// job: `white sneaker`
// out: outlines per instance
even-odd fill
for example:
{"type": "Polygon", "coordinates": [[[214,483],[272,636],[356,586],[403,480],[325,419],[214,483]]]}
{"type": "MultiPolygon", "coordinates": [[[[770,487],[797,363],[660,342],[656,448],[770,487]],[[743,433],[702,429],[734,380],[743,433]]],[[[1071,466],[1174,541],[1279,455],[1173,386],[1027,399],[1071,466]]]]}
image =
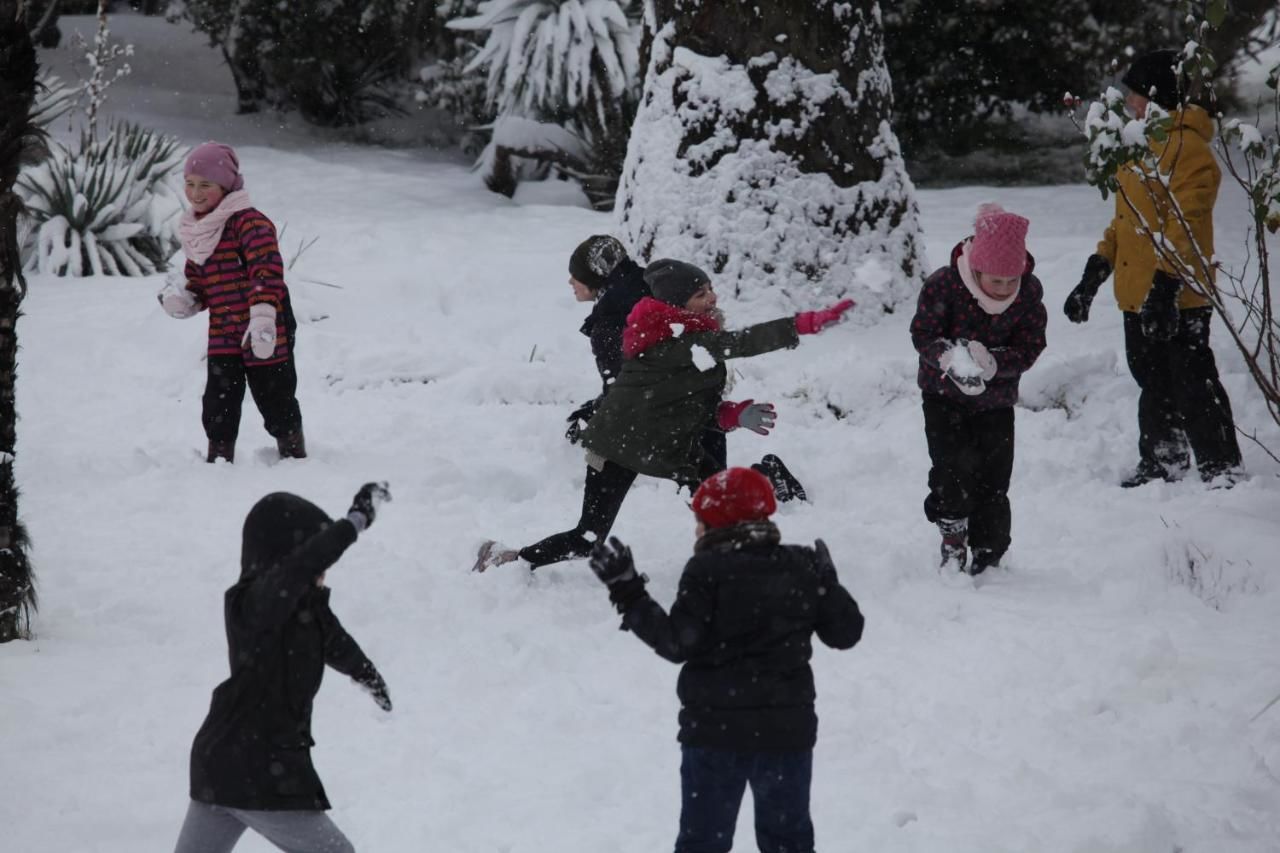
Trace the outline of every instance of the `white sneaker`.
{"type": "Polygon", "coordinates": [[[514,561],[519,558],[519,551],[508,547],[494,540],[487,540],[480,545],[477,554],[477,558],[472,568],[472,572],[483,572],[490,568],[514,561]]]}

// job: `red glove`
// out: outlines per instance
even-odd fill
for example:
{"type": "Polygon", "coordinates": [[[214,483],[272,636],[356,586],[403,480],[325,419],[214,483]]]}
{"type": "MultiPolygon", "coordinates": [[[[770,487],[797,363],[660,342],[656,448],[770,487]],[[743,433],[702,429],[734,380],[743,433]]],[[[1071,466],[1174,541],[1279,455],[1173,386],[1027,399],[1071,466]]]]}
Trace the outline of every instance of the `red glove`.
{"type": "Polygon", "coordinates": [[[798,313],[795,317],[796,330],[800,335],[816,334],[828,326],[841,320],[843,314],[856,304],[851,300],[845,299],[826,309],[815,311],[798,313]]]}
{"type": "Polygon", "coordinates": [[[717,424],[726,432],[741,427],[747,428],[761,435],[767,435],[770,429],[775,425],[776,413],[771,403],[757,404],[751,399],[737,403],[726,401],[721,403],[717,410],[717,424]]]}

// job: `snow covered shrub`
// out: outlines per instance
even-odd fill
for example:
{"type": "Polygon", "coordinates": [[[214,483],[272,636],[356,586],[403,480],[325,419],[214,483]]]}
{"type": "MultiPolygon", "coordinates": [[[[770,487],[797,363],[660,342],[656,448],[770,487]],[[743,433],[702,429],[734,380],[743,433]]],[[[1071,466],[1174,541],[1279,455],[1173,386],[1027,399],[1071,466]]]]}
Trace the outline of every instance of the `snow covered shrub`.
{"type": "MultiPolygon", "coordinates": [[[[509,117],[557,125],[579,140],[563,147],[553,144],[564,135],[544,132],[514,138],[515,146],[503,147],[496,136],[479,163],[489,187],[509,195],[514,192],[512,157],[555,164],[560,170],[580,180],[596,207],[611,208],[624,157],[626,142],[635,111],[640,82],[639,51],[643,24],[628,15],[636,5],[632,0],[486,0],[478,5],[476,15],[449,21],[448,26],[458,31],[488,34],[483,46],[465,68],[468,72],[487,67],[486,104],[501,119],[509,117]]],[[[504,138],[514,141],[509,128],[504,138]]]]}
{"type": "Polygon", "coordinates": [[[918,215],[913,191],[889,117],[891,100],[876,2],[828,0],[742,0],[734,13],[743,16],[740,26],[724,27],[691,2],[672,20],[663,22],[654,42],[643,98],[631,135],[619,198],[621,230],[634,255],[642,260],[668,255],[706,267],[722,291],[751,297],[774,293],[791,305],[813,305],[816,299],[852,296],[865,316],[892,309],[915,294],[920,279],[918,215]]]}
{"type": "Polygon", "coordinates": [[[186,151],[176,139],[129,124],[119,124],[99,141],[84,134],[75,152],[59,145],[47,160],[23,172],[16,185],[31,225],[24,248],[25,268],[58,275],[146,275],[165,269],[165,260],[177,249],[176,220],[182,208],[173,177],[179,173],[186,151]]]}

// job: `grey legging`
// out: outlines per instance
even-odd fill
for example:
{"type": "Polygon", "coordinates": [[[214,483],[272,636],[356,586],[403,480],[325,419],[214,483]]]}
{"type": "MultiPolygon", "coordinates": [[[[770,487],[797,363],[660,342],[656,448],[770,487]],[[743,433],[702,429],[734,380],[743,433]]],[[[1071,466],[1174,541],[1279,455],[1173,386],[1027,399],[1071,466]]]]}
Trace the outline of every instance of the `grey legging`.
{"type": "Polygon", "coordinates": [[[247,828],[257,832],[286,853],[355,853],[352,844],[323,811],[266,811],[234,809],[193,801],[190,805],[175,848],[175,853],[229,853],[247,828]]]}

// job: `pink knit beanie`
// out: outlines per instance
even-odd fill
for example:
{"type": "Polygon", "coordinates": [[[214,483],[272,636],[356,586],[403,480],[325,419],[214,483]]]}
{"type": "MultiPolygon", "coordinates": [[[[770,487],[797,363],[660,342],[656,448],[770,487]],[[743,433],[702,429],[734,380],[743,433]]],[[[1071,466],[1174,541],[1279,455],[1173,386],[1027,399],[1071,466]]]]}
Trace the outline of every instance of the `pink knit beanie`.
{"type": "Polygon", "coordinates": [[[979,208],[974,224],[974,235],[969,255],[969,265],[974,271],[1002,277],[1019,276],[1026,272],[1027,258],[1025,239],[1030,221],[1022,216],[1004,211],[998,204],[983,204],[979,208]]]}
{"type": "Polygon", "coordinates": [[[194,174],[216,183],[229,193],[243,188],[244,182],[239,168],[238,157],[232,148],[224,144],[210,141],[198,146],[191,151],[186,160],[184,168],[184,177],[194,174]]]}

